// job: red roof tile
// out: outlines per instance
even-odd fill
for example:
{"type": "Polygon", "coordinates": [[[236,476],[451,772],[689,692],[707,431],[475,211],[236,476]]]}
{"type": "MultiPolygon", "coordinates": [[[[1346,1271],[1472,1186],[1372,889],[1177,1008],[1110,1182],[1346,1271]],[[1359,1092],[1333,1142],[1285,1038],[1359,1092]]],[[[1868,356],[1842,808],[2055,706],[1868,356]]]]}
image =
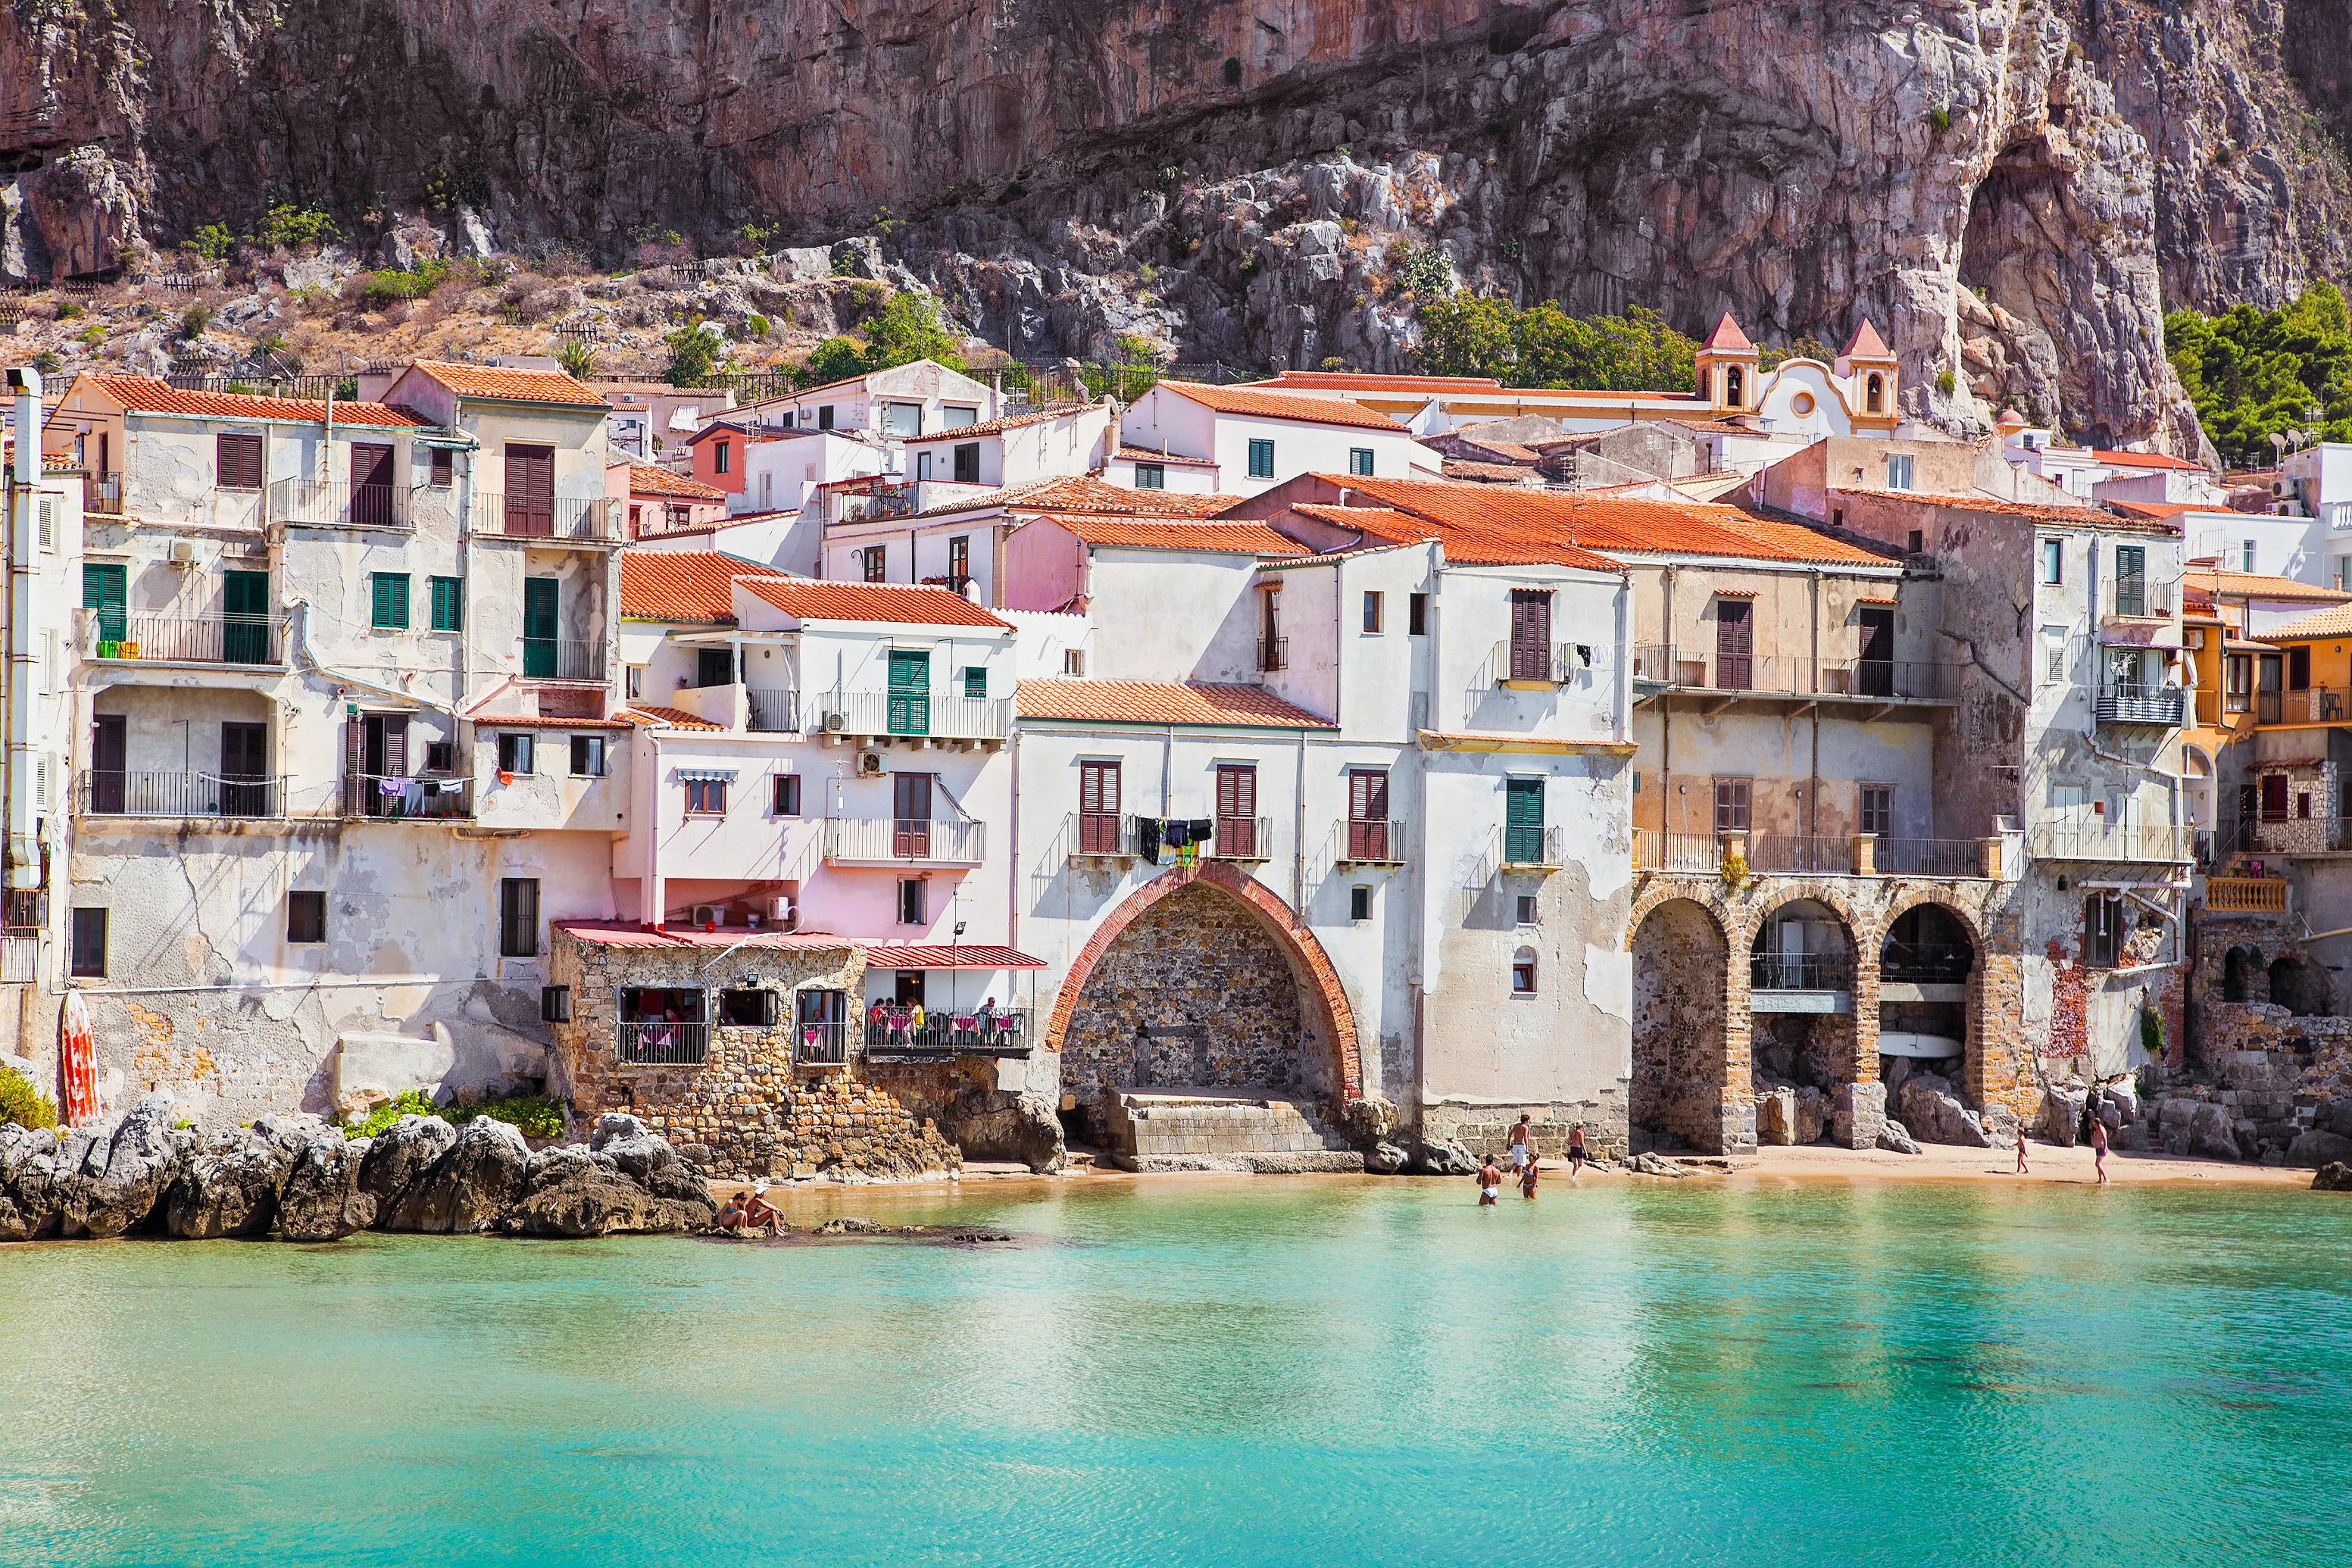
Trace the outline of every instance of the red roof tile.
{"type": "Polygon", "coordinates": [[[1116,456],[1126,460],[1182,466],[1214,468],[1218,466],[1214,459],[1197,458],[1122,444],[1118,449],[1116,456]]]}
{"type": "Polygon", "coordinates": [[[2321,638],[2352,637],[2352,604],[2343,604],[2303,616],[2254,635],[2254,640],[2273,644],[2321,638]]]}
{"type": "Polygon", "coordinates": [[[1031,515],[1080,513],[1121,516],[1209,517],[1234,505],[1240,498],[1161,490],[1144,490],[1111,485],[1095,473],[1053,478],[1008,488],[931,508],[915,516],[924,518],[996,509],[1031,515]]]}
{"type": "Polygon", "coordinates": [[[1269,389],[1295,388],[1347,391],[1391,391],[1426,394],[1433,396],[1444,393],[1477,393],[1503,390],[1501,382],[1495,378],[1286,370],[1266,380],[1243,384],[1269,389]]]}
{"type": "Polygon", "coordinates": [[[680,709],[639,703],[619,710],[618,716],[647,723],[679,729],[699,731],[723,731],[726,726],[680,709]]]}
{"type": "Polygon", "coordinates": [[[1085,413],[1089,405],[1081,405],[1043,409],[1026,414],[964,426],[946,427],[918,437],[905,438],[909,446],[995,435],[1013,429],[1085,413]]]}
{"type": "Polygon", "coordinates": [[[724,502],[726,491],[657,466],[629,463],[629,488],[632,495],[674,496],[713,502],[724,502]]]}
{"type": "Polygon", "coordinates": [[[2099,461],[2114,467],[2128,467],[2152,469],[2202,470],[2201,464],[2168,455],[2114,450],[2091,449],[2090,456],[2099,461]]]}
{"type": "Polygon", "coordinates": [[[1343,425],[1357,427],[1379,429],[1391,434],[1407,434],[1405,427],[1388,416],[1343,399],[1304,397],[1247,385],[1220,386],[1164,379],[1156,384],[1156,389],[1168,391],[1216,411],[1251,416],[1343,425]]]}
{"type": "Polygon", "coordinates": [[[994,970],[1019,969],[1045,969],[1045,962],[1006,946],[934,944],[885,944],[867,947],[866,956],[868,968],[994,970]]]}
{"type": "Polygon", "coordinates": [[[412,365],[459,396],[581,405],[604,409],[610,407],[604,395],[563,373],[419,360],[412,365]]]}
{"type": "Polygon", "coordinates": [[[800,619],[934,626],[964,626],[1011,630],[1011,625],[945,588],[896,584],[839,583],[800,578],[761,577],[745,579],[744,587],[761,600],[800,619]]]}
{"type": "Polygon", "coordinates": [[[771,569],[724,552],[705,551],[644,551],[632,549],[621,552],[622,615],[627,619],[712,623],[733,621],[731,585],[737,577],[783,576],[771,569]]]}
{"type": "Polygon", "coordinates": [[[1123,548],[1285,556],[1307,553],[1303,548],[1259,521],[1205,521],[1049,515],[1039,520],[1061,526],[1088,544],[1123,548]]]}
{"type": "Polygon", "coordinates": [[[1254,685],[1050,679],[1018,682],[1018,712],[1022,719],[1160,724],[1236,726],[1294,729],[1337,729],[1329,721],[1254,685]]]}
{"type": "Polygon", "coordinates": [[[1534,467],[1506,463],[1494,463],[1448,458],[1442,464],[1443,474],[1449,479],[1460,479],[1486,483],[1503,483],[1519,485],[1541,482],[1534,467]]]}
{"type": "Polygon", "coordinates": [[[1872,322],[1864,317],[1839,357],[1849,359],[1888,359],[1894,357],[1872,322]]]}
{"type": "MultiPolygon", "coordinates": [[[[81,374],[109,396],[131,411],[218,418],[244,418],[323,423],[329,411],[327,402],[320,400],[189,390],[174,387],[159,378],[105,372],[86,372],[81,374]]],[[[382,404],[337,401],[331,409],[336,424],[374,427],[430,427],[432,422],[407,410],[382,404]]]]}
{"type": "Polygon", "coordinates": [[[1754,345],[1727,310],[1701,345],[1706,350],[1723,352],[1753,351],[1754,345]]]}

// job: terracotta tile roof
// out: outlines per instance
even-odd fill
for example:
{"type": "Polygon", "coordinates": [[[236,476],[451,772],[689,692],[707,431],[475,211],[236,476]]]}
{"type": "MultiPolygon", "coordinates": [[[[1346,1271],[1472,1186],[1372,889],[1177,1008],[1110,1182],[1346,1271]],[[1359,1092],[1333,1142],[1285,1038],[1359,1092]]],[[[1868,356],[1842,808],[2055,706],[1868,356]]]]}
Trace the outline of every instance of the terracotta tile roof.
{"type": "Polygon", "coordinates": [[[694,731],[722,731],[727,727],[680,709],[640,703],[620,710],[618,716],[645,724],[694,731]]]}
{"type": "Polygon", "coordinates": [[[1447,479],[1489,483],[1526,484],[1541,481],[1533,467],[1507,463],[1493,463],[1447,458],[1443,464],[1443,472],[1447,479]]]}
{"type": "Polygon", "coordinates": [[[463,716],[478,728],[547,730],[593,730],[625,731],[635,727],[634,721],[620,717],[599,718],[527,715],[503,715],[492,713],[468,712],[463,716]]]}
{"type": "Polygon", "coordinates": [[[411,366],[461,396],[580,405],[604,409],[610,407],[604,395],[563,373],[419,360],[411,366]]]}
{"type": "MultiPolygon", "coordinates": [[[[329,407],[323,400],[196,391],[173,387],[163,379],[119,373],[86,372],[81,374],[106,395],[133,412],[170,414],[215,418],[246,418],[323,423],[329,407]]],[[[338,401],[332,410],[336,424],[376,427],[431,427],[431,421],[406,410],[383,404],[338,401]]]]}
{"type": "Polygon", "coordinates": [[[1087,405],[1041,409],[1026,414],[960,426],[947,427],[918,437],[906,438],[906,445],[923,445],[940,441],[950,441],[999,434],[1007,430],[1047,422],[1087,412],[1087,405]]]}
{"type": "Polygon", "coordinates": [[[1419,521],[1422,537],[1439,537],[1449,561],[1467,564],[1559,563],[1616,573],[1623,568],[1609,556],[1621,552],[1696,555],[1883,567],[1894,564],[1889,557],[1801,525],[1763,518],[1722,504],[1500,486],[1328,476],[1325,482],[1362,494],[1419,521]]]}
{"type": "Polygon", "coordinates": [[[1092,473],[1085,475],[1062,476],[1007,488],[929,509],[914,516],[923,518],[961,513],[995,508],[1034,515],[1052,513],[1183,517],[1211,517],[1235,504],[1239,497],[1140,489],[1112,485],[1092,473]]]}
{"type": "Polygon", "coordinates": [[[631,462],[629,466],[629,488],[632,495],[652,495],[673,496],[714,502],[724,502],[726,491],[657,466],[631,462]]]}
{"type": "Polygon", "coordinates": [[[772,569],[718,551],[622,551],[622,613],[625,619],[728,624],[733,620],[731,584],[737,577],[783,576],[772,569]]]}
{"type": "MultiPolygon", "coordinates": [[[[933,944],[878,944],[865,949],[868,968],[995,970],[1020,969],[1045,969],[1047,963],[1007,946],[933,944]]],[[[975,1009],[969,1006],[961,1010],[968,1014],[975,1009]]]]}
{"type": "Polygon", "coordinates": [[[1894,357],[1872,322],[1865,317],[1855,331],[1839,358],[1886,359],[1894,357]]]}
{"type": "Polygon", "coordinates": [[[2214,569],[2186,571],[2183,579],[2184,586],[2213,595],[2284,600],[2305,600],[2333,605],[2352,601],[2352,594],[2279,576],[2214,569]]]}
{"type": "Polygon", "coordinates": [[[1341,425],[1381,430],[1390,434],[1407,434],[1402,425],[1386,416],[1342,399],[1304,397],[1248,385],[1217,386],[1164,379],[1157,382],[1155,390],[1164,390],[1219,412],[1254,416],[1341,425]]]}
{"type": "Polygon", "coordinates": [[[744,582],[747,590],[772,605],[803,620],[867,622],[907,625],[964,626],[1011,630],[1009,624],[945,588],[896,584],[837,583],[800,578],[754,577],[744,582]]]}
{"type": "Polygon", "coordinates": [[[678,387],[666,382],[627,381],[596,378],[583,384],[606,397],[629,395],[685,398],[726,397],[731,395],[725,388],[702,388],[678,387]]]}
{"type": "Polygon", "coordinates": [[[1237,726],[1295,729],[1337,729],[1331,721],[1254,685],[1047,679],[1018,682],[1017,711],[1024,720],[1056,720],[1132,723],[1237,726]]]}
{"type": "Polygon", "coordinates": [[[2124,518],[2096,507],[2061,507],[2013,501],[1989,497],[1888,489],[1857,486],[1838,487],[1834,493],[1858,495],[1932,506],[1970,510],[1981,512],[2017,516],[2063,526],[2097,527],[2130,524],[2173,533],[2179,531],[2153,520],[2124,518]]]}
{"type": "Polygon", "coordinates": [[[2203,466],[2195,462],[2168,455],[2100,449],[2091,449],[2089,456],[2110,466],[2160,469],[2192,470],[2203,471],[2203,466]]]}
{"type": "Polygon", "coordinates": [[[2154,503],[2133,501],[2112,500],[2102,503],[2125,515],[2162,521],[2175,519],[2187,512],[2203,510],[2228,510],[2201,508],[2192,503],[2154,503]]]}
{"type": "Polygon", "coordinates": [[[551,926],[587,945],[629,949],[688,948],[721,948],[740,944],[748,948],[848,952],[859,945],[851,940],[822,932],[764,931],[748,932],[741,928],[722,927],[709,932],[683,926],[650,929],[641,924],[614,921],[558,921],[551,926]]]}
{"type": "Polygon", "coordinates": [[[1120,459],[1172,465],[1213,468],[1218,466],[1214,459],[1196,458],[1121,444],[1116,454],[1120,459]]]}
{"type": "Polygon", "coordinates": [[[2346,603],[2303,616],[2253,636],[2253,641],[2273,644],[2321,638],[2352,637],[2352,603],[2346,603]]]}
{"type": "Polygon", "coordinates": [[[1504,390],[1500,381],[1494,378],[1285,370],[1266,380],[1243,384],[1265,388],[1315,388],[1346,391],[1390,391],[1427,393],[1480,393],[1504,390]]]}
{"type": "Polygon", "coordinates": [[[1701,345],[1705,350],[1733,352],[1751,350],[1755,347],[1727,310],[1701,345]]]}
{"type": "Polygon", "coordinates": [[[1204,521],[1048,515],[1038,520],[1061,526],[1088,544],[1123,548],[1285,556],[1306,554],[1305,549],[1263,523],[1255,521],[1204,521]]]}

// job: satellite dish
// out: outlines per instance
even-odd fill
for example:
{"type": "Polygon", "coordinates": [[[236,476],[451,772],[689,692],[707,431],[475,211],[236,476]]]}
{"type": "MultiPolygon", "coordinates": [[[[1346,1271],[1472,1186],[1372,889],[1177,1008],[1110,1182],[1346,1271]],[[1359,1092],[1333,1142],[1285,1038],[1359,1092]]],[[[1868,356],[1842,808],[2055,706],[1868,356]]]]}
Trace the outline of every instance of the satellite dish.
{"type": "Polygon", "coordinates": [[[2275,449],[2283,453],[2286,446],[2286,437],[2281,432],[2272,432],[2268,438],[2275,449]]]}

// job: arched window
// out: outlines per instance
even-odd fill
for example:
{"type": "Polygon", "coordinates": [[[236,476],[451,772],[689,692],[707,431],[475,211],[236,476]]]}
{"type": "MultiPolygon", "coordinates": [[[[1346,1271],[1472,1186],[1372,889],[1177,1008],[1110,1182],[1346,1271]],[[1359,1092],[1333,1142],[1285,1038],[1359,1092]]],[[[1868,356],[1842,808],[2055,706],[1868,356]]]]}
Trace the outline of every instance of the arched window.
{"type": "Polygon", "coordinates": [[[1731,406],[1743,406],[1743,373],[1740,367],[1731,366],[1726,371],[1726,405],[1731,406]]]}
{"type": "Polygon", "coordinates": [[[1515,995],[1534,995],[1537,992],[1537,960],[1533,948],[1520,947],[1515,953],[1512,965],[1512,991],[1515,995]]]}
{"type": "Polygon", "coordinates": [[[1865,404],[1866,411],[1873,414],[1881,413],[1884,395],[1884,383],[1881,374],[1874,374],[1866,377],[1865,404]]]}

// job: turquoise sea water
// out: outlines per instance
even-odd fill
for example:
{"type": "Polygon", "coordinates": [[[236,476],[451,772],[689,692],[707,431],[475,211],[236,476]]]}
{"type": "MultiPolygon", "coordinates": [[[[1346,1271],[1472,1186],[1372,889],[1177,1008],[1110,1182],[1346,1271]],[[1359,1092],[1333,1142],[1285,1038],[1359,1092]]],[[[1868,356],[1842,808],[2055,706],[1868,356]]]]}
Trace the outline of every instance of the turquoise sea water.
{"type": "Polygon", "coordinates": [[[668,1239],[570,1244],[371,1237],[321,1249],[239,1243],[68,1245],[0,1250],[10,1377],[0,1445],[0,1563],[94,1564],[1223,1564],[2346,1563],[2352,1560],[2352,1200],[2279,1189],[1722,1183],[1549,1184],[1537,1204],[1475,1211],[1465,1183],[1244,1180],[976,1184],[967,1193],[844,1194],[800,1212],[994,1223],[1024,1239],[1000,1251],[863,1244],[767,1247],[668,1239]]]}

